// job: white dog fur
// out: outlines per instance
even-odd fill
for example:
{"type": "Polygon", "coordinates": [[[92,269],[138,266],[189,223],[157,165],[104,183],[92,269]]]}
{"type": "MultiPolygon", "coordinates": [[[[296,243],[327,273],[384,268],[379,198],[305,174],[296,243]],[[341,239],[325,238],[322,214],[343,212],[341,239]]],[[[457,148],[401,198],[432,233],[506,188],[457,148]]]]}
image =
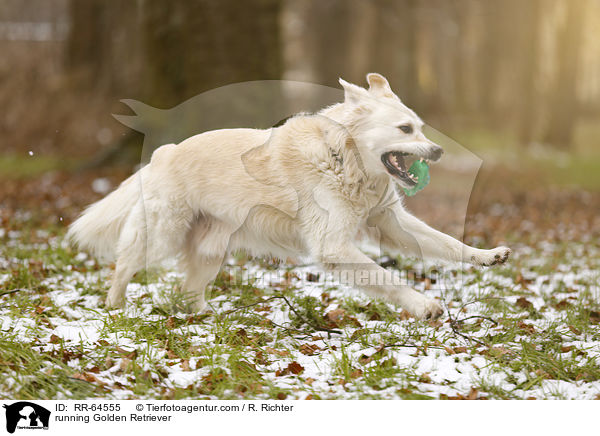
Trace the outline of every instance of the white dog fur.
{"type": "Polygon", "coordinates": [[[395,286],[390,271],[382,268],[357,248],[354,241],[359,233],[378,234],[382,247],[393,254],[413,255],[453,262],[467,261],[482,266],[506,261],[511,251],[506,247],[484,250],[471,247],[426,225],[405,210],[395,186],[410,187],[412,182],[385,167],[382,156],[391,151],[434,160],[440,159],[443,150],[423,136],[421,119],[400,101],[382,75],[367,74],[368,90],[339,79],[345,91],[345,101],[327,108],[314,115],[297,115],[279,127],[266,130],[248,129],[228,129],[205,132],[176,144],[163,145],[153,153],[150,163],[122,183],[119,188],[87,209],[70,227],[68,235],[81,247],[106,260],[116,259],[116,268],[106,303],[108,307],[120,307],[124,304],[127,284],[138,270],[158,263],[166,258],[177,256],[186,275],[183,291],[194,312],[205,309],[204,289],[216,276],[227,252],[243,249],[254,255],[270,255],[285,259],[289,256],[310,256],[328,269],[374,270],[384,282],[357,284],[365,293],[396,304],[421,319],[434,319],[444,313],[439,303],[406,286],[395,286]]]}

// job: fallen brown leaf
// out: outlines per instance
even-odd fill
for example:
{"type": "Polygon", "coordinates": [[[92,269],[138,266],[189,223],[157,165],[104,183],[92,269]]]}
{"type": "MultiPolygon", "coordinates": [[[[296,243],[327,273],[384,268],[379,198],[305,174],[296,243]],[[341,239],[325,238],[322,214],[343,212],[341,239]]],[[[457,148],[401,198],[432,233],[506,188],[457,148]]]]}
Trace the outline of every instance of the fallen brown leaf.
{"type": "Polygon", "coordinates": [[[479,393],[477,389],[475,388],[471,388],[466,398],[469,400],[474,400],[478,399],[479,393]]]}
{"type": "Polygon", "coordinates": [[[301,353],[307,355],[311,356],[317,354],[317,352],[321,350],[322,349],[318,346],[314,344],[305,344],[307,343],[300,345],[299,349],[301,353]]]}
{"type": "Polygon", "coordinates": [[[188,359],[182,359],[180,363],[183,371],[191,371],[190,364],[188,359]]]}
{"type": "Polygon", "coordinates": [[[336,324],[342,321],[346,313],[344,309],[339,308],[331,311],[326,314],[326,318],[331,322],[336,324]]]}
{"type": "Polygon", "coordinates": [[[303,372],[304,371],[304,367],[301,366],[298,362],[294,361],[290,363],[287,368],[291,373],[297,375],[303,372]]]}
{"type": "Polygon", "coordinates": [[[533,308],[533,304],[528,300],[524,297],[519,297],[516,302],[516,304],[517,306],[526,310],[529,310],[533,308]]]}
{"type": "Polygon", "coordinates": [[[355,369],[350,373],[350,377],[353,378],[357,378],[363,375],[363,371],[359,369],[355,369]]]}
{"type": "Polygon", "coordinates": [[[286,350],[277,350],[270,347],[265,347],[265,351],[270,354],[273,354],[282,357],[286,357],[290,355],[290,352],[286,350]]]}
{"type": "Polygon", "coordinates": [[[536,330],[534,326],[526,323],[522,321],[518,321],[517,325],[521,330],[530,335],[536,333],[536,330]]]}
{"type": "Polygon", "coordinates": [[[561,300],[561,301],[553,305],[554,308],[558,310],[566,310],[572,307],[572,304],[568,301],[565,299],[566,300],[561,300]]]}

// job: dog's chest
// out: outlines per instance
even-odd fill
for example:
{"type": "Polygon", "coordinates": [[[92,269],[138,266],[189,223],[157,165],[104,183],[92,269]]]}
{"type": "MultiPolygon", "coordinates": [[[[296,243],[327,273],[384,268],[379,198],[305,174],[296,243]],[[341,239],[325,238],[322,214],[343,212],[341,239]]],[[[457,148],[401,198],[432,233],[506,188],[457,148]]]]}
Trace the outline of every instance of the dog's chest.
{"type": "Polygon", "coordinates": [[[359,208],[363,213],[360,215],[368,215],[372,209],[380,207],[386,207],[386,204],[391,202],[396,196],[394,186],[385,179],[373,178],[375,179],[365,179],[360,186],[348,186],[352,191],[352,197],[353,206],[359,208]]]}

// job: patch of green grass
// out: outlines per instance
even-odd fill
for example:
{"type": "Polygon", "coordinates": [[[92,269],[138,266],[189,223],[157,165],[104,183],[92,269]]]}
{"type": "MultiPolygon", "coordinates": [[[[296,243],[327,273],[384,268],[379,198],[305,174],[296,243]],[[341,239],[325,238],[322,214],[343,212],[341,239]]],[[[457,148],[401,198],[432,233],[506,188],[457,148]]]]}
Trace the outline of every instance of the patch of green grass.
{"type": "Polygon", "coordinates": [[[40,353],[30,347],[25,347],[13,336],[8,335],[3,332],[0,338],[0,390],[11,394],[5,397],[24,400],[31,399],[54,399],[58,398],[83,399],[108,395],[100,387],[76,378],[77,370],[70,367],[49,353],[40,353]],[[7,380],[12,380],[12,388],[7,384],[7,380]]]}
{"type": "Polygon", "coordinates": [[[485,392],[487,397],[491,399],[509,400],[518,398],[513,392],[506,389],[501,386],[490,381],[480,377],[476,377],[473,382],[475,387],[480,391],[485,392]]]}
{"type": "Polygon", "coordinates": [[[135,283],[143,285],[147,285],[151,283],[155,283],[159,281],[160,278],[164,275],[165,271],[159,268],[151,268],[149,269],[145,269],[137,272],[132,279],[130,283],[135,283]]]}
{"type": "Polygon", "coordinates": [[[37,154],[31,155],[4,154],[0,156],[0,174],[8,178],[29,177],[36,176],[54,170],[65,170],[73,168],[77,164],[77,160],[62,156],[38,155],[37,154]]]}
{"type": "Polygon", "coordinates": [[[40,284],[40,278],[30,270],[28,266],[21,264],[15,266],[9,270],[10,278],[0,285],[0,293],[17,290],[33,290],[38,288],[40,284]]]}
{"type": "Polygon", "coordinates": [[[368,320],[373,320],[386,322],[390,322],[397,320],[398,314],[390,309],[386,303],[380,300],[373,300],[366,304],[360,302],[355,299],[349,298],[345,298],[342,302],[341,307],[349,313],[360,314],[368,320]]]}
{"type": "Polygon", "coordinates": [[[596,191],[600,190],[600,154],[594,158],[589,156],[569,156],[563,159],[560,165],[557,165],[555,160],[551,159],[541,161],[543,169],[548,176],[549,180],[560,186],[577,187],[596,191]]]}
{"type": "Polygon", "coordinates": [[[310,296],[303,296],[305,297],[294,298],[293,300],[296,310],[290,312],[290,317],[293,325],[297,328],[305,327],[307,322],[310,323],[309,326],[324,326],[328,325],[328,321],[324,318],[324,310],[325,306],[320,299],[310,296]]]}
{"type": "Polygon", "coordinates": [[[488,155],[493,155],[495,159],[509,168],[513,168],[520,172],[539,174],[545,178],[546,183],[569,187],[578,187],[596,191],[600,190],[600,151],[597,146],[600,133],[597,123],[581,123],[577,127],[572,146],[564,150],[554,149],[547,146],[542,153],[530,153],[531,148],[519,143],[514,134],[484,129],[472,129],[455,132],[451,135],[461,144],[475,153],[483,156],[488,155]]]}
{"type": "MultiPolygon", "coordinates": [[[[457,384],[432,375],[442,365],[474,365],[465,374],[475,374],[471,384],[481,396],[492,398],[561,397],[558,388],[549,393],[547,380],[560,380],[578,385],[600,381],[600,369],[594,353],[581,344],[600,340],[596,280],[587,271],[596,267],[597,241],[586,245],[583,256],[580,245],[555,243],[550,249],[537,248],[507,265],[486,270],[467,268],[462,282],[441,294],[454,320],[466,319],[451,325],[446,315],[440,322],[419,322],[383,301],[349,297],[334,286],[323,286],[320,298],[308,294],[293,278],[293,267],[280,283],[244,283],[227,275],[245,268],[284,268],[269,260],[257,262],[238,256],[239,265],[222,269],[206,298],[212,311],[204,314],[182,313],[187,307],[180,291],[180,278],[155,269],[137,276],[134,287],[142,296],[131,299],[126,311],[106,311],[102,306],[110,271],[60,243],[52,232],[45,237],[28,228],[15,243],[0,245],[0,259],[9,266],[0,291],[20,290],[0,297],[3,328],[0,335],[0,393],[11,397],[38,398],[83,398],[108,397],[182,399],[192,398],[247,399],[322,398],[382,399],[391,398],[416,399],[444,398],[439,387],[452,391],[457,384]],[[548,274],[548,281],[540,285],[522,280],[548,274]],[[79,339],[69,340],[76,328],[83,328],[79,339]],[[68,322],[70,334],[66,334],[57,326],[68,322]],[[422,358],[435,363],[422,370],[422,358]],[[479,375],[485,371],[492,376],[487,380],[479,375]],[[496,382],[499,374],[507,383],[496,382]]],[[[421,271],[410,260],[400,262],[398,267],[421,271]]],[[[414,278],[421,290],[428,270],[414,278]]],[[[462,388],[455,393],[459,398],[469,395],[462,388]]],[[[5,237],[2,242],[15,241],[5,237]]]]}

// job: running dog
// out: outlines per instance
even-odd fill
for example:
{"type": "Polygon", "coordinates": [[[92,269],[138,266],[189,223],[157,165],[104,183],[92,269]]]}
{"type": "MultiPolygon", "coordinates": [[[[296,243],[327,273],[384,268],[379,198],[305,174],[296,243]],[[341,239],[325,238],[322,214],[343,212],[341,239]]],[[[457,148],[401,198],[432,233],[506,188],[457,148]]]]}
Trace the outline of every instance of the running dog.
{"type": "Polygon", "coordinates": [[[300,114],[289,119],[281,126],[265,130],[241,128],[209,131],[189,138],[178,144],[166,144],[154,152],[149,163],[127,179],[113,192],[88,208],[69,228],[68,236],[77,244],[102,259],[117,261],[106,303],[109,308],[123,307],[127,284],[137,271],[176,256],[186,276],[182,291],[192,311],[202,311],[206,308],[205,288],[215,278],[227,253],[242,249],[253,255],[269,255],[282,259],[307,256],[331,271],[373,272],[380,280],[352,280],[352,284],[371,296],[396,304],[419,319],[436,319],[444,313],[440,304],[409,287],[397,284],[391,272],[381,267],[356,247],[357,234],[377,234],[382,248],[393,254],[488,266],[505,262],[511,253],[507,246],[486,250],[469,246],[428,226],[404,209],[398,187],[412,188],[417,182],[407,170],[407,159],[440,160],[443,149],[426,138],[422,131],[423,121],[396,96],[383,76],[372,72],[367,75],[368,90],[340,79],[344,92],[344,101],[312,114],[300,114]]]}

